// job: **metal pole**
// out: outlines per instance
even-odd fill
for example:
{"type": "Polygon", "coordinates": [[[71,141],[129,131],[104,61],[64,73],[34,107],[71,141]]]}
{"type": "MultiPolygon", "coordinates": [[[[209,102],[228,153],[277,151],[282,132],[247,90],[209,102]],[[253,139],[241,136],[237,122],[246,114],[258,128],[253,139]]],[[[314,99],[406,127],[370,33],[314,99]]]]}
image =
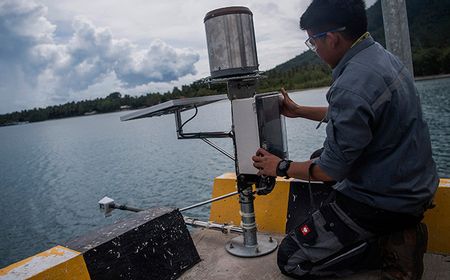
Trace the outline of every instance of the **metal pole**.
{"type": "MultiPolygon", "coordinates": [[[[193,205],[189,206],[179,209],[180,213],[181,212],[194,208],[207,204],[224,199],[238,194],[238,190],[218,197],[201,202],[197,203],[193,205]]],[[[109,208],[113,209],[117,209],[135,212],[140,212],[146,210],[140,208],[132,207],[124,205],[117,205],[114,203],[109,204],[109,208]]]]}
{"type": "Polygon", "coordinates": [[[254,209],[254,196],[252,190],[252,184],[247,184],[243,189],[240,195],[239,201],[240,203],[241,225],[243,229],[243,234],[244,246],[251,247],[258,245],[257,234],[257,230],[254,209]]]}
{"type": "Polygon", "coordinates": [[[208,139],[206,138],[201,138],[201,140],[202,140],[206,143],[220,152],[224,155],[231,159],[231,160],[235,161],[235,158],[230,154],[228,152],[221,148],[217,145],[208,139]]]}
{"type": "Polygon", "coordinates": [[[234,238],[229,241],[225,247],[230,254],[241,257],[256,257],[268,254],[276,250],[278,243],[270,236],[258,233],[256,223],[254,208],[254,195],[252,189],[252,183],[247,182],[245,175],[240,174],[237,179],[240,198],[240,207],[242,235],[234,238]]]}
{"type": "Polygon", "coordinates": [[[381,0],[386,43],[386,48],[400,59],[408,69],[412,76],[414,76],[409,31],[406,6],[406,0],[381,0]]]}
{"type": "Polygon", "coordinates": [[[195,227],[200,227],[208,229],[216,230],[220,231],[224,233],[231,233],[229,232],[236,233],[243,233],[243,229],[234,225],[220,224],[208,221],[207,222],[188,217],[184,217],[185,224],[195,227]]]}
{"type": "Polygon", "coordinates": [[[113,204],[112,206],[111,204],[111,208],[116,209],[129,211],[136,212],[140,212],[144,210],[144,209],[137,208],[124,205],[117,205],[113,204]]]}
{"type": "Polygon", "coordinates": [[[218,197],[201,202],[196,204],[179,209],[180,213],[181,212],[194,208],[210,203],[227,198],[228,197],[233,196],[239,193],[237,192],[239,191],[234,191],[236,192],[229,193],[218,197]]]}

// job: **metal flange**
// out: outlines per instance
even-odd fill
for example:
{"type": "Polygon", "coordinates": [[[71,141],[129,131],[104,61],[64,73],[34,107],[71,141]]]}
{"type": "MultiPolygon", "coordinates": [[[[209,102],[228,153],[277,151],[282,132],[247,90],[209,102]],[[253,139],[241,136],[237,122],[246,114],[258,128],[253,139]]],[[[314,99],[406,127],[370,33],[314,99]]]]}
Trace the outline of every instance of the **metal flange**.
{"type": "Polygon", "coordinates": [[[243,257],[247,257],[249,258],[263,256],[275,251],[278,245],[278,242],[270,236],[265,234],[261,234],[257,233],[257,239],[258,241],[256,245],[248,246],[250,245],[244,245],[244,239],[242,235],[241,235],[230,240],[225,246],[226,251],[234,256],[243,257]]]}

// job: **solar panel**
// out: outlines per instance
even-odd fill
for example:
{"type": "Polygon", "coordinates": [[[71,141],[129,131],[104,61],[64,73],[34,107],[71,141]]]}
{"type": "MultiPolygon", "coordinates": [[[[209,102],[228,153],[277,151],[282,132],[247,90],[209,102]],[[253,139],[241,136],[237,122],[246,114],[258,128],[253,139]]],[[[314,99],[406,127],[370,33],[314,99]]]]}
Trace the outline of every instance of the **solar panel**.
{"type": "Polygon", "coordinates": [[[168,101],[137,111],[131,113],[120,117],[120,121],[125,121],[148,117],[159,116],[173,113],[177,111],[183,111],[194,108],[194,106],[199,107],[205,105],[222,100],[226,99],[228,98],[226,94],[216,95],[198,97],[177,99],[168,101]]]}

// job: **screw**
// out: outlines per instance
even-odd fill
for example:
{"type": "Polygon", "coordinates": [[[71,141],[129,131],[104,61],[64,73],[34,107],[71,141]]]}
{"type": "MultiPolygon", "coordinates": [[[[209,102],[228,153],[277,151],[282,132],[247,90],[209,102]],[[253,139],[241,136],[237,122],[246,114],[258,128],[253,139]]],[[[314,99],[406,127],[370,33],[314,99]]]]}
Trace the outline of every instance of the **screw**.
{"type": "Polygon", "coordinates": [[[229,248],[232,249],[234,248],[233,244],[231,242],[229,248]]]}
{"type": "Polygon", "coordinates": [[[269,242],[272,243],[273,242],[273,238],[270,236],[269,238],[269,242]]]}
{"type": "Polygon", "coordinates": [[[260,253],[259,247],[256,247],[255,252],[256,253],[260,253]]]}

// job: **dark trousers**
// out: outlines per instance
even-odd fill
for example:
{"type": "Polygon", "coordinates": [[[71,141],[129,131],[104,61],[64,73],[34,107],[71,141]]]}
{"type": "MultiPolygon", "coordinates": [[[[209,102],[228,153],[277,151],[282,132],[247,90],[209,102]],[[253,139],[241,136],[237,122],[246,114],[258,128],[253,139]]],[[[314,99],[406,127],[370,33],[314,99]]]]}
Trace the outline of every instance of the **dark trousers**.
{"type": "Polygon", "coordinates": [[[304,279],[315,276],[342,276],[366,269],[374,269],[381,266],[381,254],[380,239],[387,234],[416,225],[423,218],[406,214],[396,213],[374,208],[354,200],[334,191],[326,201],[318,209],[314,211],[297,227],[288,234],[281,243],[278,252],[278,266],[283,273],[291,277],[304,279]]]}

